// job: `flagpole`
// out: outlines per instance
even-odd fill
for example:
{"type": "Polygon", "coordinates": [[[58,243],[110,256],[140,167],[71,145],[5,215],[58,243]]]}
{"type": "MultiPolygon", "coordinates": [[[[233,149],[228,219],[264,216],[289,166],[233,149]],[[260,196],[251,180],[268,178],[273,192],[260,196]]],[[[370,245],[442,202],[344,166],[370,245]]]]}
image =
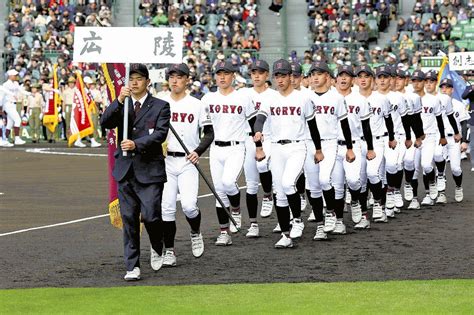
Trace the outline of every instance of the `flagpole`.
{"type": "MultiPolygon", "coordinates": [[[[123,140],[129,139],[128,138],[128,121],[129,105],[130,97],[126,96],[124,104],[124,108],[123,135],[123,140]]],[[[124,87],[127,87],[129,84],[129,79],[130,63],[127,62],[125,65],[126,69],[124,70],[126,71],[125,78],[125,82],[124,87]]],[[[123,156],[127,156],[127,151],[123,150],[123,156]]]]}

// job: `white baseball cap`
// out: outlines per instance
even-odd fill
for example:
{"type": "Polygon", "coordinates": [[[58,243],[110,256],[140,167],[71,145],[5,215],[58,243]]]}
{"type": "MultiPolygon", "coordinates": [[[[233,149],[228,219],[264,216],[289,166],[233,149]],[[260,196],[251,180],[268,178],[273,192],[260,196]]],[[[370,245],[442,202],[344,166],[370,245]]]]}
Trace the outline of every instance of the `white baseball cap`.
{"type": "Polygon", "coordinates": [[[83,80],[85,84],[86,83],[89,84],[93,83],[92,79],[90,77],[86,76],[85,76],[83,80]]]}
{"type": "Polygon", "coordinates": [[[19,72],[14,69],[11,69],[7,71],[7,75],[10,76],[15,76],[19,74],[19,72]]]}

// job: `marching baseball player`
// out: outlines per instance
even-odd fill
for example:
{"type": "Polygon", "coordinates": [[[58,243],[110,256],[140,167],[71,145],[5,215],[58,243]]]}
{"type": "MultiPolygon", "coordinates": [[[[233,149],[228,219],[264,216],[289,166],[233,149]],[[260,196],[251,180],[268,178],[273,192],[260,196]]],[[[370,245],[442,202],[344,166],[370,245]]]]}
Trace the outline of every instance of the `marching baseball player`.
{"type": "MultiPolygon", "coordinates": [[[[344,98],[348,114],[348,118],[349,124],[353,138],[353,148],[355,159],[351,164],[345,158],[346,149],[344,135],[341,129],[339,130],[337,156],[336,163],[332,175],[332,179],[336,191],[336,195],[342,195],[344,188],[344,179],[346,178],[351,198],[351,212],[352,220],[356,225],[360,223],[362,219],[362,209],[359,202],[362,186],[366,192],[366,176],[364,176],[364,181],[362,184],[361,168],[362,160],[371,160],[375,158],[375,154],[373,147],[372,133],[370,127],[370,119],[372,112],[365,98],[357,92],[352,90],[353,79],[355,75],[351,66],[344,65],[339,67],[337,72],[336,85],[338,91],[344,98]],[[365,156],[362,155],[362,145],[366,146],[366,152],[365,156]],[[366,143],[362,144],[362,139],[366,139],[366,143]]],[[[364,218],[366,220],[359,228],[370,228],[370,222],[364,218]]]]}
{"type": "Polygon", "coordinates": [[[345,234],[346,229],[343,222],[344,200],[344,189],[335,191],[331,178],[337,156],[339,130],[341,127],[343,136],[345,142],[340,144],[347,148],[345,158],[347,162],[352,163],[356,159],[353,149],[353,144],[346,106],[343,96],[338,93],[336,89],[332,89],[328,87],[328,83],[331,79],[331,72],[325,62],[316,62],[311,65],[310,71],[313,91],[311,99],[314,105],[316,121],[320,132],[322,150],[324,154],[324,160],[319,163],[319,182],[326,204],[327,210],[324,219],[324,227],[322,219],[322,209],[318,207],[315,214],[317,227],[314,239],[319,240],[327,238],[326,233],[331,232],[338,234],[345,234]]]}
{"type": "Polygon", "coordinates": [[[445,191],[446,185],[446,181],[444,173],[446,164],[446,156],[450,161],[450,165],[455,183],[455,200],[460,203],[463,199],[462,179],[461,158],[461,152],[465,152],[468,146],[467,141],[467,122],[470,118],[464,104],[456,99],[452,99],[453,87],[453,83],[451,79],[446,78],[441,81],[439,86],[442,94],[449,97],[448,101],[452,101],[453,116],[443,115],[445,127],[445,133],[447,142],[445,147],[438,145],[435,151],[434,159],[438,170],[438,176],[437,185],[439,193],[437,203],[447,203],[445,191]],[[450,123],[452,119],[455,119],[456,125],[456,130],[450,123]],[[461,135],[461,142],[457,141],[461,135]],[[458,134],[460,129],[463,135],[458,134]]]}
{"type": "MultiPolygon", "coordinates": [[[[237,185],[237,181],[241,173],[245,158],[245,141],[247,135],[248,120],[257,114],[254,107],[245,91],[236,91],[232,85],[235,77],[235,69],[231,61],[219,61],[215,67],[215,76],[218,90],[205,95],[202,100],[208,109],[214,130],[214,140],[210,150],[210,166],[211,176],[217,193],[224,203],[226,207],[230,206],[232,215],[238,226],[234,228],[240,228],[241,221],[240,204],[240,192],[237,185]]],[[[232,240],[229,232],[229,219],[225,210],[216,202],[216,209],[221,232],[215,244],[219,246],[232,245],[232,240]]]]}
{"type": "Polygon", "coordinates": [[[316,148],[313,161],[318,162],[325,158],[322,154],[319,133],[314,116],[314,109],[311,100],[303,93],[294,89],[291,85],[291,75],[292,71],[290,63],[286,60],[280,59],[273,64],[273,73],[279,93],[275,99],[268,103],[263,104],[257,116],[255,127],[255,139],[257,148],[256,155],[258,160],[262,160],[266,154],[262,147],[262,143],[265,139],[262,133],[266,121],[270,123],[272,139],[272,149],[271,166],[277,201],[276,208],[279,223],[282,233],[281,239],[275,244],[275,248],[288,248],[293,247],[292,238],[301,237],[304,228],[304,224],[301,219],[301,199],[296,187],[296,183],[303,170],[306,155],[305,134],[305,127],[307,123],[316,148]],[[290,233],[290,208],[294,218],[290,233]]]}
{"type": "MultiPolygon", "coordinates": [[[[367,161],[366,169],[368,181],[368,185],[373,195],[374,200],[372,217],[375,222],[387,222],[387,218],[382,205],[383,189],[381,174],[380,171],[387,140],[390,150],[396,147],[397,143],[395,139],[393,122],[391,117],[389,101],[386,96],[376,91],[371,90],[374,82],[375,75],[369,66],[364,65],[357,68],[356,72],[359,89],[359,93],[365,97],[372,111],[372,115],[370,119],[370,125],[373,137],[373,145],[375,153],[375,158],[367,161]]],[[[364,224],[358,227],[362,228],[367,225],[366,221],[368,212],[364,209],[365,205],[366,194],[361,194],[361,203],[363,216],[362,220],[364,224]]],[[[379,70],[378,75],[386,74],[386,72],[379,70]]],[[[364,169],[364,164],[361,168],[364,169]]],[[[362,152],[365,153],[363,148],[362,152]]]]}
{"type": "MultiPolygon", "coordinates": [[[[425,137],[421,149],[419,158],[421,162],[421,167],[423,170],[423,179],[425,186],[426,194],[421,204],[424,205],[433,205],[438,196],[438,192],[435,180],[435,171],[433,164],[434,151],[438,142],[444,146],[446,143],[444,125],[442,115],[441,103],[438,97],[429,93],[425,93],[425,84],[427,80],[437,81],[437,74],[429,71],[427,75],[419,69],[412,73],[412,83],[414,91],[421,97],[422,109],[421,115],[425,137]],[[439,131],[439,136],[437,131],[439,131]]],[[[412,182],[411,182],[414,193],[414,199],[416,198],[418,185],[417,178],[417,171],[416,167],[412,182]]],[[[419,163],[416,159],[414,163],[419,163]]]]}
{"type": "Polygon", "coordinates": [[[15,69],[7,70],[8,79],[2,86],[5,94],[4,99],[3,106],[3,110],[7,116],[6,135],[6,140],[9,144],[3,143],[3,147],[9,147],[12,145],[8,141],[9,136],[12,128],[13,128],[14,138],[14,145],[22,145],[26,142],[20,138],[20,131],[21,119],[16,107],[17,98],[18,98],[20,94],[26,95],[30,95],[30,93],[24,90],[18,83],[18,73],[15,69]]]}
{"type": "MultiPolygon", "coordinates": [[[[259,179],[262,184],[264,194],[260,214],[264,218],[270,216],[273,209],[272,176],[269,168],[270,164],[271,142],[270,126],[266,123],[263,133],[266,140],[263,146],[267,156],[261,161],[256,161],[255,151],[256,152],[255,143],[253,139],[253,133],[250,126],[248,128],[248,135],[245,143],[246,151],[244,167],[247,188],[246,197],[246,202],[249,214],[250,223],[250,227],[246,236],[250,238],[259,237],[259,227],[257,221],[258,200],[257,196],[259,179]]],[[[269,66],[267,62],[263,60],[257,60],[250,65],[250,71],[253,87],[245,90],[252,101],[255,110],[258,111],[264,102],[273,100],[278,93],[274,90],[266,87],[264,83],[268,80],[269,72],[269,66]]],[[[250,125],[254,123],[255,117],[249,121],[250,125]]]]}
{"type": "Polygon", "coordinates": [[[204,103],[186,93],[186,89],[189,78],[189,68],[185,63],[172,65],[168,70],[167,77],[171,90],[171,94],[162,98],[170,104],[171,116],[171,124],[178,134],[191,154],[187,155],[172,132],[168,132],[167,145],[166,172],[168,180],[164,185],[162,205],[163,231],[164,236],[165,254],[163,260],[163,266],[176,266],[176,256],[174,248],[174,242],[176,231],[176,206],[177,194],[180,194],[182,209],[191,229],[191,246],[193,255],[197,258],[201,257],[204,251],[204,242],[200,231],[201,213],[197,205],[197,200],[199,184],[199,174],[193,164],[199,163],[199,158],[211,144],[214,138],[213,128],[204,103]],[[204,136],[199,140],[200,128],[203,128],[204,136]]]}

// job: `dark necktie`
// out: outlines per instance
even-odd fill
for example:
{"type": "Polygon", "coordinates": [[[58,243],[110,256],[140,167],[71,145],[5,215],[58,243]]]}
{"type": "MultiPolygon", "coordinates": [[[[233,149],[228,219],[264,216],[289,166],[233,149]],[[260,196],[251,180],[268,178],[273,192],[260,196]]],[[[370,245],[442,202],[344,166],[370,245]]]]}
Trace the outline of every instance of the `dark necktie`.
{"type": "Polygon", "coordinates": [[[141,104],[139,101],[136,101],[134,104],[134,110],[136,116],[138,112],[139,112],[141,104]]]}

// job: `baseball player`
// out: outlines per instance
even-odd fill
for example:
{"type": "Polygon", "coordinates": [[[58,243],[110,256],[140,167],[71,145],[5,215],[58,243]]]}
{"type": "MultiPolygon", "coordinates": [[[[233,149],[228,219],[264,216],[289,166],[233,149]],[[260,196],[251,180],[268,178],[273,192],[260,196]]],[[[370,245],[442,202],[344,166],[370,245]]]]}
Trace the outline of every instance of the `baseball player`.
{"type": "Polygon", "coordinates": [[[163,266],[176,266],[176,256],[174,248],[174,242],[176,231],[176,206],[177,194],[180,194],[182,209],[191,229],[191,246],[193,255],[197,258],[201,257],[204,251],[204,242],[200,231],[201,213],[197,205],[197,200],[199,184],[199,175],[197,169],[192,165],[199,162],[199,158],[211,144],[214,138],[214,134],[210,119],[205,107],[204,103],[186,93],[187,83],[189,79],[189,68],[185,63],[172,65],[168,70],[167,77],[171,90],[171,94],[163,98],[170,104],[171,116],[171,124],[178,134],[191,154],[187,155],[172,132],[168,132],[167,145],[166,172],[168,181],[164,185],[162,205],[163,230],[165,250],[163,261],[163,266]],[[200,128],[204,130],[204,136],[199,140],[200,128]]]}
{"type": "Polygon", "coordinates": [[[411,140],[411,125],[409,119],[406,101],[402,94],[391,90],[393,86],[391,82],[395,82],[396,69],[394,69],[386,65],[376,69],[376,79],[377,91],[381,94],[386,96],[389,102],[391,116],[394,126],[395,140],[398,144],[393,148],[388,148],[388,141],[384,150],[385,172],[388,186],[386,196],[385,211],[387,217],[394,217],[396,209],[403,207],[403,201],[400,190],[402,182],[403,170],[402,165],[405,153],[405,140],[411,140]]]}
{"type": "MultiPolygon", "coordinates": [[[[416,70],[412,75],[412,83],[414,91],[421,97],[422,107],[421,117],[423,122],[423,126],[425,137],[421,149],[419,158],[421,162],[421,167],[423,170],[423,179],[426,193],[421,205],[433,205],[438,195],[438,192],[435,180],[435,171],[433,165],[434,152],[438,142],[444,146],[446,143],[444,125],[442,115],[441,103],[438,97],[429,93],[425,93],[425,83],[428,79],[436,81],[437,75],[432,72],[428,72],[428,76],[420,70],[416,70]],[[439,131],[439,136],[437,131],[439,131]]],[[[414,200],[417,196],[417,189],[418,185],[417,178],[418,176],[415,167],[415,173],[411,182],[414,193],[414,200]]],[[[416,159],[414,163],[419,163],[416,159]]]]}
{"type": "MultiPolygon", "coordinates": [[[[20,94],[26,95],[30,95],[30,93],[24,90],[25,89],[18,84],[18,73],[15,69],[7,70],[8,79],[2,86],[5,94],[4,98],[3,107],[3,111],[7,114],[6,137],[7,142],[9,137],[12,127],[13,128],[14,138],[14,145],[22,145],[26,142],[20,138],[20,131],[21,119],[16,107],[17,98],[18,98],[20,94]]],[[[3,147],[10,147],[8,144],[3,147]]]]}
{"type": "Polygon", "coordinates": [[[456,184],[455,193],[455,200],[460,203],[463,199],[462,179],[461,158],[461,152],[467,151],[467,122],[470,118],[464,104],[456,99],[452,99],[453,87],[453,83],[451,79],[446,78],[441,81],[439,86],[441,90],[441,95],[445,95],[450,98],[445,101],[452,101],[453,115],[443,115],[445,127],[445,132],[447,143],[444,147],[439,145],[436,147],[434,158],[438,173],[437,187],[439,192],[437,203],[447,203],[445,192],[446,186],[446,181],[444,173],[446,164],[446,157],[449,157],[453,178],[456,184]],[[452,126],[451,121],[455,119],[455,125],[456,129],[452,126]],[[462,137],[459,133],[459,130],[462,130],[462,137]],[[456,141],[461,138],[461,142],[456,141]]]}
{"type": "MultiPolygon", "coordinates": [[[[361,168],[362,160],[371,160],[375,158],[375,154],[373,147],[372,133],[370,127],[370,119],[372,112],[365,98],[357,92],[352,90],[353,79],[355,75],[351,66],[344,65],[339,67],[337,72],[336,85],[337,90],[344,98],[348,114],[348,118],[349,124],[353,138],[353,149],[355,157],[354,162],[350,163],[345,160],[346,147],[342,129],[339,130],[338,141],[337,157],[332,176],[332,179],[337,195],[342,195],[344,188],[344,179],[346,178],[351,198],[351,211],[352,221],[357,224],[361,222],[362,218],[362,209],[359,202],[362,186],[366,192],[366,176],[364,176],[364,181],[362,184],[361,168]],[[367,147],[365,156],[362,155],[362,139],[367,139],[367,147]]],[[[370,228],[370,223],[368,220],[364,228],[370,228]]]]}
{"type": "MultiPolygon", "coordinates": [[[[259,227],[257,221],[258,200],[257,196],[259,179],[262,184],[264,194],[260,214],[264,218],[270,216],[273,210],[272,177],[269,167],[270,163],[271,141],[270,127],[268,123],[263,130],[264,137],[268,140],[263,144],[266,155],[265,160],[257,161],[255,154],[256,150],[255,143],[253,139],[254,134],[249,126],[245,144],[246,150],[244,168],[244,172],[247,186],[246,199],[250,222],[250,227],[246,236],[250,238],[259,237],[259,227]]],[[[265,83],[269,75],[269,66],[267,62],[263,60],[257,60],[250,65],[251,78],[254,86],[245,90],[252,101],[255,110],[258,111],[263,103],[267,100],[270,101],[275,98],[278,93],[274,90],[266,87],[265,83]]],[[[248,123],[254,123],[254,118],[248,123]]]]}
{"type": "MultiPolygon", "coordinates": [[[[375,158],[367,161],[366,170],[368,182],[368,186],[372,192],[374,200],[372,217],[375,222],[387,222],[387,218],[382,205],[383,189],[381,174],[380,171],[387,140],[389,149],[395,148],[397,143],[395,139],[393,123],[390,111],[390,105],[386,96],[376,91],[371,90],[374,82],[375,75],[369,66],[364,65],[357,68],[356,72],[359,89],[359,93],[365,97],[371,109],[373,114],[370,119],[370,123],[373,139],[373,145],[375,153],[375,158]]],[[[364,204],[368,194],[361,194],[362,217],[361,224],[356,228],[363,228],[367,226],[367,212],[364,204]]],[[[387,74],[379,70],[378,75],[387,74]]],[[[362,148],[363,156],[365,153],[365,147],[362,148]]],[[[362,165],[362,174],[364,169],[364,165],[362,165]]]]}
{"type": "Polygon", "coordinates": [[[322,150],[324,154],[324,160],[319,163],[319,183],[323,193],[327,208],[324,220],[321,220],[322,216],[322,209],[318,207],[315,214],[317,227],[314,239],[319,240],[327,238],[326,233],[331,232],[338,234],[346,234],[346,228],[343,222],[344,200],[344,189],[335,191],[331,178],[337,156],[339,128],[335,126],[340,125],[345,143],[340,143],[347,148],[345,155],[345,159],[350,163],[354,162],[355,156],[353,149],[353,144],[346,106],[343,96],[338,93],[336,89],[332,89],[328,87],[328,83],[331,79],[331,72],[325,62],[316,62],[311,65],[310,71],[313,90],[314,92],[311,99],[314,105],[315,111],[315,116],[320,133],[322,150]]]}
{"type": "Polygon", "coordinates": [[[257,148],[256,155],[258,160],[262,160],[266,156],[261,143],[265,141],[262,133],[266,120],[270,123],[272,139],[272,149],[271,166],[277,201],[276,208],[279,223],[282,233],[281,239],[275,244],[275,248],[288,248],[293,247],[292,238],[301,237],[304,228],[304,224],[301,219],[301,199],[296,187],[296,183],[303,170],[306,155],[305,134],[305,127],[307,123],[316,148],[317,149],[313,161],[318,162],[325,158],[322,154],[319,133],[314,116],[314,109],[311,100],[301,91],[294,90],[290,83],[292,70],[290,64],[287,60],[280,59],[273,64],[273,73],[279,93],[275,99],[268,103],[263,104],[257,116],[255,127],[255,139],[257,148]],[[290,233],[290,208],[294,218],[290,233]]]}
{"type": "MultiPolygon", "coordinates": [[[[251,101],[244,91],[238,91],[233,88],[232,84],[235,77],[235,69],[231,61],[218,61],[215,68],[215,76],[218,90],[205,95],[202,100],[208,109],[214,130],[214,140],[210,150],[210,166],[211,176],[217,193],[227,207],[231,207],[232,215],[238,226],[234,228],[240,228],[241,221],[240,204],[240,192],[237,185],[237,181],[241,173],[245,158],[245,141],[247,134],[248,120],[257,114],[251,101]]],[[[216,201],[216,209],[221,232],[216,241],[216,245],[221,246],[232,245],[232,240],[229,232],[229,219],[225,210],[216,201]]]]}

